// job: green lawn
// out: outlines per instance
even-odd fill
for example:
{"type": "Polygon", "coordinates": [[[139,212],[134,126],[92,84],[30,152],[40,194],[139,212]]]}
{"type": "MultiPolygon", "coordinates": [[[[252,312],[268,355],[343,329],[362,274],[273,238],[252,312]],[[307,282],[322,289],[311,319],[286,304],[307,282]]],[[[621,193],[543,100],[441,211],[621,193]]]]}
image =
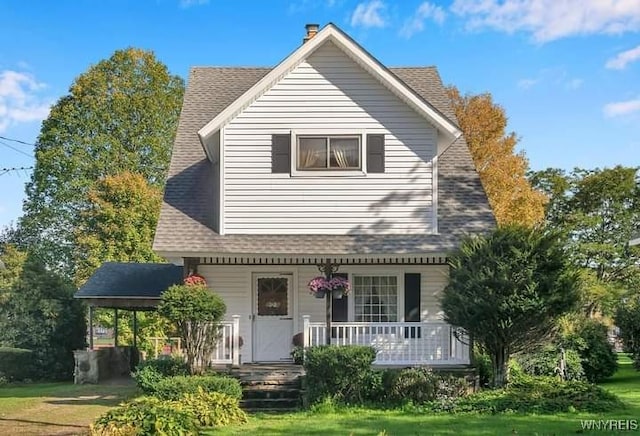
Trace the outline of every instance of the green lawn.
{"type": "MultiPolygon", "coordinates": [[[[620,358],[620,369],[612,379],[601,385],[617,394],[628,404],[628,408],[615,413],[597,414],[517,415],[496,415],[492,416],[472,414],[443,415],[430,415],[399,411],[388,411],[358,408],[349,408],[336,413],[320,413],[302,412],[278,415],[253,415],[247,424],[209,431],[209,435],[242,435],[249,434],[272,435],[377,435],[383,431],[388,435],[491,435],[500,434],[539,435],[598,434],[604,431],[582,431],[580,419],[606,420],[611,419],[640,419],[640,372],[636,372],[626,356],[620,358]]],[[[40,434],[55,435],[86,434],[88,424],[105,411],[127,398],[136,395],[136,387],[130,384],[120,385],[84,385],[78,386],[68,383],[50,383],[5,387],[0,388],[0,435],[35,435],[40,434]]]]}
{"type": "Polygon", "coordinates": [[[137,388],[130,383],[124,384],[92,385],[74,385],[70,383],[40,383],[18,386],[0,387],[0,435],[12,435],[16,434],[25,435],[55,435],[86,434],[89,423],[110,408],[137,394],[137,388]]]}
{"type": "Polygon", "coordinates": [[[598,414],[568,413],[549,415],[480,415],[476,414],[440,415],[429,415],[398,411],[388,411],[354,408],[335,413],[319,413],[303,412],[279,415],[253,415],[247,425],[230,427],[210,432],[211,435],[236,435],[245,434],[278,435],[288,434],[303,435],[377,435],[383,431],[388,435],[490,435],[503,434],[538,435],[601,434],[604,430],[582,431],[580,420],[640,419],[640,373],[635,371],[628,356],[621,356],[619,370],[613,378],[601,385],[617,394],[628,404],[628,408],[615,413],[598,414]]]}

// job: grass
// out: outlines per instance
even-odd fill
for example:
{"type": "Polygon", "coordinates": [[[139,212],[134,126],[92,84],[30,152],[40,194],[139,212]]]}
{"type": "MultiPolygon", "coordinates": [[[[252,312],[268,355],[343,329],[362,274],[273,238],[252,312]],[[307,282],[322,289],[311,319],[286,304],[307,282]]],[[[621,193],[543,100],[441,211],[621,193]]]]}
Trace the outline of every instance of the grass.
{"type": "Polygon", "coordinates": [[[302,412],[278,415],[253,415],[247,424],[212,430],[207,434],[214,435],[236,435],[245,434],[278,435],[290,434],[303,435],[377,435],[381,433],[388,435],[486,435],[504,434],[535,435],[598,434],[604,431],[587,431],[582,429],[580,420],[607,420],[611,419],[636,420],[640,419],[640,372],[635,371],[628,356],[619,356],[620,368],[612,378],[601,384],[605,388],[618,395],[627,403],[627,408],[613,413],[601,414],[567,413],[548,415],[520,414],[484,415],[474,414],[460,414],[456,415],[442,414],[420,414],[413,411],[392,411],[361,408],[349,408],[334,412],[302,412]]]}
{"type": "Polygon", "coordinates": [[[89,425],[94,419],[122,401],[137,394],[137,388],[131,384],[77,385],[69,383],[39,383],[33,384],[0,387],[0,434],[5,435],[19,434],[24,435],[55,435],[86,434],[89,425]]]}
{"type": "MultiPolygon", "coordinates": [[[[256,434],[265,435],[377,435],[381,433],[388,435],[489,435],[502,434],[535,435],[596,434],[604,431],[582,431],[580,420],[640,419],[640,372],[635,371],[628,356],[620,356],[620,370],[611,378],[600,385],[620,396],[627,403],[628,407],[615,413],[599,414],[566,413],[550,415],[518,414],[487,415],[471,414],[421,414],[414,411],[368,409],[364,408],[347,408],[336,411],[301,412],[285,414],[256,414],[251,416],[247,424],[211,430],[207,434],[212,436],[256,434]]],[[[107,410],[120,402],[137,394],[135,385],[75,385],[68,383],[42,383],[18,386],[0,387],[0,434],[43,434],[54,435],[85,434],[89,423],[107,410]]]]}

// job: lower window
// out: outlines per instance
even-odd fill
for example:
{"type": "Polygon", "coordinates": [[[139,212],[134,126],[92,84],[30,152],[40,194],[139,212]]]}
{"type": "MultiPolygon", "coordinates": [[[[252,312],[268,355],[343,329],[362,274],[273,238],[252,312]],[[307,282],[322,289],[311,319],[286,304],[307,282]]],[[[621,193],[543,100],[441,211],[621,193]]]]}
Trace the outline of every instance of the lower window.
{"type": "Polygon", "coordinates": [[[356,322],[397,322],[398,318],[398,285],[396,276],[353,276],[354,316],[356,322]]]}

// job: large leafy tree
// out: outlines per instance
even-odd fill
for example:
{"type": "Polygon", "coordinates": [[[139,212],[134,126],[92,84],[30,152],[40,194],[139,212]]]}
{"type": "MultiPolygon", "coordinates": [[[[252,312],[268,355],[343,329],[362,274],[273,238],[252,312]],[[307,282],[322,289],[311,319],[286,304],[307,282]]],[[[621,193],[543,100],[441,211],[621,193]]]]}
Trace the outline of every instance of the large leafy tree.
{"type": "Polygon", "coordinates": [[[514,132],[506,133],[507,118],[504,109],[493,101],[491,94],[487,93],[476,95],[463,95],[454,87],[449,87],[447,90],[460,126],[463,131],[476,167],[499,225],[510,224],[535,225],[543,220],[546,200],[544,195],[532,188],[526,176],[528,169],[528,162],[524,154],[514,152],[519,139],[514,132]]]}
{"type": "Polygon", "coordinates": [[[557,169],[547,169],[530,175],[533,184],[551,198],[547,208],[546,219],[548,225],[567,234],[567,251],[572,262],[580,268],[584,283],[582,297],[584,312],[591,317],[599,313],[611,316],[622,295],[640,284],[640,247],[629,247],[628,243],[635,231],[640,230],[640,183],[636,168],[618,166],[611,168],[587,170],[576,169],[570,173],[557,169]]]}
{"type": "Polygon", "coordinates": [[[89,190],[87,208],[80,213],[80,222],[75,233],[75,263],[77,268],[75,278],[78,284],[84,283],[95,270],[105,261],[135,262],[157,262],[162,260],[152,251],[152,244],[162,199],[162,192],[160,188],[149,184],[143,175],[126,171],[120,174],[107,176],[100,180],[89,190]]]}
{"type": "Polygon", "coordinates": [[[109,58],[91,67],[74,81],[67,95],[63,97],[52,107],[49,117],[44,121],[35,149],[36,162],[32,177],[26,188],[25,214],[19,223],[20,241],[36,251],[49,267],[58,267],[71,277],[74,273],[73,253],[78,251],[74,238],[74,231],[83,225],[84,212],[89,208],[88,193],[97,181],[107,176],[127,171],[139,172],[152,186],[161,186],[164,182],[184,90],[183,79],[169,73],[165,65],[158,61],[152,52],[131,48],[117,51],[109,58]]]}
{"type": "Polygon", "coordinates": [[[34,352],[35,376],[39,378],[68,380],[72,377],[74,365],[73,350],[85,348],[86,327],[83,307],[79,301],[73,299],[74,288],[69,281],[57,274],[46,269],[38,259],[9,245],[4,245],[0,252],[0,258],[6,267],[0,273],[0,345],[30,349],[34,352]]]}
{"type": "Polygon", "coordinates": [[[556,233],[544,233],[540,230],[519,226],[503,226],[487,236],[475,236],[467,238],[450,260],[450,281],[443,293],[442,306],[446,321],[467,331],[479,347],[491,357],[494,385],[503,387],[508,381],[507,363],[512,354],[524,351],[546,339],[553,330],[559,317],[571,310],[578,296],[579,281],[577,273],[570,267],[562,245],[556,233]]]}
{"type": "MultiPolygon", "coordinates": [[[[163,260],[152,251],[152,243],[162,198],[161,188],[148,183],[143,175],[126,171],[120,174],[107,176],[100,180],[89,190],[87,207],[81,214],[80,224],[75,233],[75,260],[76,268],[75,281],[80,287],[104,261],[132,262],[158,262],[163,260]]],[[[147,338],[154,336],[161,336],[166,324],[155,312],[138,314],[139,347],[149,352],[153,349],[147,338]]],[[[131,344],[133,340],[133,315],[129,312],[120,312],[119,317],[119,344],[131,344]]],[[[115,323],[113,310],[100,309],[95,312],[95,321],[103,327],[112,328],[115,323]]]]}

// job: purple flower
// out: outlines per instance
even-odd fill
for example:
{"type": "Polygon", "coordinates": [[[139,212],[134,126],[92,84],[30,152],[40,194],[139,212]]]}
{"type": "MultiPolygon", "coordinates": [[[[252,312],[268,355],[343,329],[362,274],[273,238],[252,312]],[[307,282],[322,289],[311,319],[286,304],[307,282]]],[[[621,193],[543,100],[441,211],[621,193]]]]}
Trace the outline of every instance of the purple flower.
{"type": "Polygon", "coordinates": [[[323,291],[324,292],[329,292],[335,290],[341,290],[345,295],[349,293],[350,289],[350,284],[348,280],[342,277],[338,276],[327,279],[323,276],[319,276],[312,279],[308,284],[309,289],[312,294],[323,291]]]}

